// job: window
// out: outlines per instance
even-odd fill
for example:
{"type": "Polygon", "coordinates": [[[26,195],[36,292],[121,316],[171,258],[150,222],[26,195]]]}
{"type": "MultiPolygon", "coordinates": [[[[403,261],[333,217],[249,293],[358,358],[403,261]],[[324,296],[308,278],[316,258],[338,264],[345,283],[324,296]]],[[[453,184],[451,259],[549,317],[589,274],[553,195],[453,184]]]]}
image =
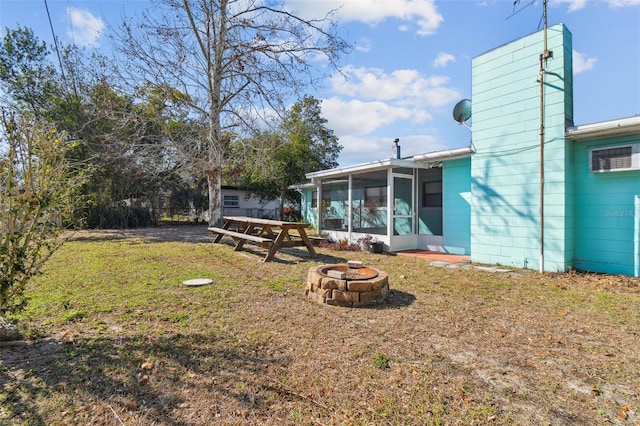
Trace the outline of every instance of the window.
{"type": "MultiPolygon", "coordinates": [[[[329,190],[323,190],[322,193],[322,197],[324,202],[331,202],[331,191],[329,190]]],[[[311,208],[317,208],[317,191],[312,191],[311,208]]]]}
{"type": "Polygon", "coordinates": [[[230,208],[235,208],[239,207],[239,196],[235,195],[223,195],[223,207],[230,208]]]}
{"type": "Polygon", "coordinates": [[[375,187],[369,187],[365,188],[365,206],[370,207],[387,207],[387,186],[377,186],[375,187]]]}
{"type": "Polygon", "coordinates": [[[423,182],[423,188],[422,207],[442,207],[442,181],[434,181],[430,182],[423,182]]]}
{"type": "Polygon", "coordinates": [[[617,171],[632,170],[640,169],[640,144],[634,144],[634,145],[597,149],[590,150],[590,168],[591,172],[596,173],[617,171]]]}

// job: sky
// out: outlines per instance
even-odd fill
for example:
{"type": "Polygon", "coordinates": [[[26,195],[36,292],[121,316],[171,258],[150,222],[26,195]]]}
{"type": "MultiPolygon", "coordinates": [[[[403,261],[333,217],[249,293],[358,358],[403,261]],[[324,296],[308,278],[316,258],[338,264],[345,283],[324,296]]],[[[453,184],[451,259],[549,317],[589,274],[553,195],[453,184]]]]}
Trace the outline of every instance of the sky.
{"type": "MultiPolygon", "coordinates": [[[[306,17],[320,17],[334,7],[341,37],[354,45],[354,50],[340,61],[342,73],[330,77],[319,90],[306,93],[322,100],[322,114],[343,147],[338,160],[342,167],[391,157],[394,138],[399,138],[402,157],[468,146],[471,138],[470,130],[454,121],[451,112],[458,101],[471,98],[471,62],[473,58],[494,48],[542,29],[543,1],[536,0],[289,0],[286,5],[306,17]]],[[[564,23],[573,36],[574,90],[574,121],[577,125],[640,115],[640,0],[548,0],[547,24],[564,23]]],[[[0,0],[0,28],[15,28],[19,25],[32,28],[38,38],[52,44],[52,29],[63,44],[73,44],[103,51],[109,48],[106,33],[124,18],[151,5],[146,0],[92,0],[0,0]],[[46,6],[52,19],[50,27],[46,6]]]]}

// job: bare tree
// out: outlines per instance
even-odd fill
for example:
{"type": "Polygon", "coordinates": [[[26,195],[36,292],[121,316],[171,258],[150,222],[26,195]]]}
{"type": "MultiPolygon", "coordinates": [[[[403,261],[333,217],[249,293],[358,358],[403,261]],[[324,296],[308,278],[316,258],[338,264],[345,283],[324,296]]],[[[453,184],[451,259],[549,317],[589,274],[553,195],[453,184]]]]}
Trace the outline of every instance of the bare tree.
{"type": "Polygon", "coordinates": [[[192,173],[206,177],[208,181],[210,224],[218,222],[221,217],[221,168],[230,142],[230,135],[243,135],[264,127],[271,115],[284,113],[287,101],[299,97],[305,87],[316,84],[322,76],[312,64],[322,64],[326,70],[335,70],[339,56],[350,49],[349,45],[337,35],[336,27],[329,14],[319,19],[304,19],[281,3],[258,0],[155,0],[156,7],[143,13],[139,20],[125,21],[116,36],[117,45],[126,58],[119,68],[128,72],[129,82],[155,84],[173,88],[185,95],[181,99],[190,109],[190,117],[197,123],[188,137],[183,133],[175,147],[192,173]]]}

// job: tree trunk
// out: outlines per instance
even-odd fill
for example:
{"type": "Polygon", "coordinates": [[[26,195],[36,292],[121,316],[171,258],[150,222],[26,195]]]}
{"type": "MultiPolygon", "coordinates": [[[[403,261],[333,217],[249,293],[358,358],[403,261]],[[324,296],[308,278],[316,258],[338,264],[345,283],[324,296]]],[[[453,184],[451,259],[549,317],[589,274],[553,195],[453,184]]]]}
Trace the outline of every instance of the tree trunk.
{"type": "Polygon", "coordinates": [[[284,206],[285,194],[284,192],[280,194],[279,203],[279,214],[280,220],[284,220],[284,206]]]}
{"type": "Polygon", "coordinates": [[[220,226],[222,222],[222,199],[221,190],[220,167],[207,171],[208,190],[209,198],[209,226],[220,226]]]}

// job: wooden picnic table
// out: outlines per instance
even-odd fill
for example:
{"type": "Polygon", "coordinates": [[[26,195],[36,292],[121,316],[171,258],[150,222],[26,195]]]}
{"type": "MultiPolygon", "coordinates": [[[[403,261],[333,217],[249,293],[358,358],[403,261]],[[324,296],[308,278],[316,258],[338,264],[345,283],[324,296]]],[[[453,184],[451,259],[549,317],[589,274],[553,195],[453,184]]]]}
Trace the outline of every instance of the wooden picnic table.
{"type": "Polygon", "coordinates": [[[293,222],[238,216],[225,216],[222,228],[218,227],[209,227],[208,230],[215,234],[214,243],[218,243],[225,235],[232,237],[236,242],[234,251],[240,250],[247,241],[269,249],[262,262],[268,262],[272,260],[277,252],[283,247],[295,247],[302,246],[306,247],[311,257],[315,257],[316,253],[310,239],[307,235],[305,229],[309,227],[308,223],[293,222]]]}

